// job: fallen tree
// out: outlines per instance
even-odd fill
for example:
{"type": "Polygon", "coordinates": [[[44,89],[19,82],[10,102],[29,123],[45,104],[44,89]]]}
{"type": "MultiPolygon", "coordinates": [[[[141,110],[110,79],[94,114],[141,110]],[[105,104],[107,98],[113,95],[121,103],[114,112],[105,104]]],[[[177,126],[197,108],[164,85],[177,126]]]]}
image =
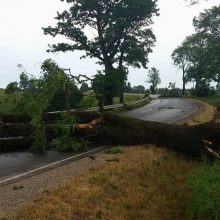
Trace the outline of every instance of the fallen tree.
{"type": "Polygon", "coordinates": [[[34,141],[35,140],[31,137],[19,137],[15,138],[13,137],[11,138],[0,138],[0,153],[3,152],[21,151],[25,151],[29,149],[32,145],[34,141]]]}
{"type": "Polygon", "coordinates": [[[34,129],[31,123],[16,123],[14,124],[0,124],[0,138],[9,137],[25,137],[29,136],[33,133],[34,129]]]}
{"type": "MultiPolygon", "coordinates": [[[[171,125],[154,122],[143,121],[141,120],[124,117],[109,113],[105,113],[102,117],[99,113],[91,112],[84,112],[70,112],[75,117],[77,124],[73,125],[73,136],[87,140],[97,144],[119,145],[120,144],[126,145],[149,144],[153,144],[175,150],[194,157],[201,157],[202,154],[207,153],[207,147],[204,143],[204,140],[208,141],[212,143],[211,148],[215,152],[219,152],[220,142],[220,124],[218,123],[211,122],[204,124],[195,126],[179,125],[171,125]]],[[[20,139],[19,141],[7,139],[2,139],[0,145],[0,149],[5,150],[10,149],[14,149],[14,145],[19,145],[19,150],[26,149],[32,146],[33,140],[29,132],[34,130],[29,123],[27,124],[22,124],[22,127],[18,128],[21,124],[17,126],[12,124],[10,125],[2,125],[0,130],[3,137],[18,136],[25,136],[28,138],[20,139]],[[11,129],[11,128],[16,126],[16,136],[11,129]]],[[[46,132],[47,140],[49,141],[55,138],[56,134],[52,125],[62,116],[58,113],[56,114],[44,114],[43,118],[47,126],[46,132]]]]}
{"type": "MultiPolygon", "coordinates": [[[[76,127],[75,130],[75,135],[79,137],[85,138],[91,141],[100,143],[113,145],[120,144],[132,145],[137,144],[154,144],[158,146],[161,146],[181,152],[191,156],[200,157],[205,151],[203,139],[207,140],[213,143],[214,150],[218,151],[220,146],[220,124],[216,123],[208,123],[201,125],[196,126],[178,125],[171,125],[154,122],[148,122],[136,119],[132,119],[127,117],[123,117],[112,114],[106,114],[103,116],[103,120],[101,124],[96,126],[84,128],[76,127]]],[[[89,123],[93,119],[98,117],[98,114],[92,113],[88,113],[87,115],[83,115],[86,113],[75,113],[76,117],[78,117],[84,123],[89,123]]]]}

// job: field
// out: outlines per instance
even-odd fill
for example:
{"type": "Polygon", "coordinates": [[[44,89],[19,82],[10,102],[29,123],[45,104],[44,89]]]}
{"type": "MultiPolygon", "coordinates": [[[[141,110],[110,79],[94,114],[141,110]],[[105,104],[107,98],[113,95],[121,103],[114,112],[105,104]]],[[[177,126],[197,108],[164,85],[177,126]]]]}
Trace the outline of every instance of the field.
{"type": "MultiPolygon", "coordinates": [[[[151,146],[137,146],[135,147],[122,148],[123,154],[112,154],[112,158],[104,165],[94,168],[84,175],[79,177],[74,177],[63,186],[61,186],[57,189],[52,189],[43,193],[32,203],[26,206],[15,215],[14,219],[75,219],[128,219],[161,219],[165,220],[176,219],[186,219],[186,203],[188,195],[188,191],[185,184],[188,174],[198,166],[197,162],[194,162],[189,159],[168,150],[151,146]]],[[[112,151],[112,153],[116,153],[119,151],[112,151]]]]}

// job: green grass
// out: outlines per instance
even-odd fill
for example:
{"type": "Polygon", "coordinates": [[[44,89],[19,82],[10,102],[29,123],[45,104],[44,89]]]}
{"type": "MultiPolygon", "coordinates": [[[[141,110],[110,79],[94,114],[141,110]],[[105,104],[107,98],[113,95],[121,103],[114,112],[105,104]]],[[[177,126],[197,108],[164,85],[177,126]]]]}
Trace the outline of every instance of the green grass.
{"type": "Polygon", "coordinates": [[[0,89],[0,113],[6,113],[11,111],[13,106],[12,102],[9,97],[9,96],[4,93],[4,89],[0,89]]]}
{"type": "Polygon", "coordinates": [[[190,191],[188,206],[188,219],[196,220],[197,219],[214,219],[220,219],[220,162],[218,161],[213,164],[214,165],[205,164],[199,168],[193,171],[189,178],[188,182],[188,186],[190,191]]]}
{"type": "Polygon", "coordinates": [[[216,96],[218,95],[214,96],[204,97],[199,97],[193,96],[190,98],[196,99],[200,101],[205,102],[209,104],[214,106],[218,106],[220,103],[220,96],[216,96]]]}

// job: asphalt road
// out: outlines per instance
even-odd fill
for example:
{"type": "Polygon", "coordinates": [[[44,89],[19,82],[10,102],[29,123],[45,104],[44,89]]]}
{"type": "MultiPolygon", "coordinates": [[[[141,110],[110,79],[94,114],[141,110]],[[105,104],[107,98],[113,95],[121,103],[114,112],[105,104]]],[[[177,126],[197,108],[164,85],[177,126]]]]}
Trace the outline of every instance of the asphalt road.
{"type": "MultiPolygon", "coordinates": [[[[181,99],[179,98],[175,99],[155,99],[149,104],[141,108],[122,113],[124,115],[131,117],[149,121],[155,121],[165,123],[175,123],[179,121],[189,117],[193,115],[201,109],[198,103],[195,103],[189,100],[181,99]]],[[[50,151],[42,155],[38,155],[27,152],[0,154],[0,184],[6,180],[12,178],[17,175],[32,171],[48,165],[55,162],[74,156],[74,154],[68,153],[59,153],[54,151],[50,151]]]]}
{"type": "Polygon", "coordinates": [[[148,121],[152,121],[170,124],[175,123],[184,119],[192,116],[198,112],[201,108],[200,104],[187,99],[177,98],[161,98],[157,99],[153,99],[151,103],[143,107],[122,113],[124,115],[130,117],[148,121]]]}
{"type": "Polygon", "coordinates": [[[74,155],[74,154],[63,153],[59,153],[55,151],[49,151],[44,154],[39,154],[39,155],[31,153],[32,152],[22,152],[6,153],[0,154],[0,182],[6,179],[14,176],[24,172],[28,172],[29,171],[46,165],[74,155]]]}

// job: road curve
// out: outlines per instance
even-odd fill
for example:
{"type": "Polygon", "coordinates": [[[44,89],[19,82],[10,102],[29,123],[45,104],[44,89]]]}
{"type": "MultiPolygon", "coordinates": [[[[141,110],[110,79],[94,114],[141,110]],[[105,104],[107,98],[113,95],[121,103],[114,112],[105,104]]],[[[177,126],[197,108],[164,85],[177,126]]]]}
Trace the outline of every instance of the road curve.
{"type": "Polygon", "coordinates": [[[192,101],[192,100],[180,98],[160,98],[156,99],[153,99],[151,103],[143,107],[129,111],[121,113],[122,114],[126,116],[139,119],[148,121],[152,121],[170,124],[174,124],[184,119],[189,118],[196,114],[200,111],[202,107],[200,103],[192,101]]]}

